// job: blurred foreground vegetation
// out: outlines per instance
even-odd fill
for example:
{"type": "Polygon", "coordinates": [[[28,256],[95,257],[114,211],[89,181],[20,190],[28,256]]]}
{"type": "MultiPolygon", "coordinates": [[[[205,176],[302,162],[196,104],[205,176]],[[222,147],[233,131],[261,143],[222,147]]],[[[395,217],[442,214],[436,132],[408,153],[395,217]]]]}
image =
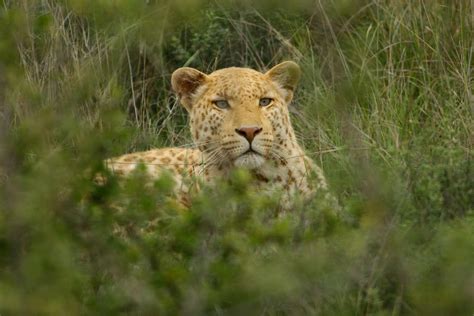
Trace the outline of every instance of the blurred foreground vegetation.
{"type": "Polygon", "coordinates": [[[280,2],[276,1],[240,2],[106,0],[2,0],[0,11],[0,315],[211,315],[472,315],[474,311],[474,175],[472,161],[474,99],[473,94],[473,8],[470,1],[392,1],[346,0],[280,2]],[[145,188],[141,172],[120,187],[115,180],[100,188],[91,180],[105,157],[162,146],[190,144],[187,117],[170,90],[170,73],[184,65],[207,71],[229,66],[246,66],[264,70],[283,60],[295,60],[305,72],[290,113],[301,143],[326,172],[328,180],[344,211],[338,217],[319,199],[277,217],[277,200],[261,197],[248,187],[245,173],[237,172],[232,185],[222,184],[220,190],[205,189],[193,199],[193,208],[184,213],[165,197],[172,184],[166,177],[145,188]]]}

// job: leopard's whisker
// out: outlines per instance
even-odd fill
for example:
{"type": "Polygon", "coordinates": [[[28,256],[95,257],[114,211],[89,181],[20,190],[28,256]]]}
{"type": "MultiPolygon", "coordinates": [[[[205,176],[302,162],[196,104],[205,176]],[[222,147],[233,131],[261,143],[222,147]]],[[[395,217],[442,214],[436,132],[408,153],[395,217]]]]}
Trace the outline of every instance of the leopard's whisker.
{"type": "MultiPolygon", "coordinates": [[[[205,165],[209,163],[209,161],[213,160],[220,152],[222,150],[218,147],[215,148],[207,152],[206,151],[206,155],[205,160],[202,161],[202,164],[205,165]]],[[[203,158],[204,160],[204,157],[203,158]]]]}
{"type": "Polygon", "coordinates": [[[194,142],[183,144],[177,146],[175,146],[179,148],[190,147],[196,147],[202,145],[206,145],[215,144],[221,142],[218,140],[208,140],[210,141],[194,142]]]}
{"type": "Polygon", "coordinates": [[[211,156],[210,155],[206,161],[202,163],[202,167],[198,175],[202,175],[209,167],[213,165],[218,164],[222,158],[223,157],[225,156],[219,148],[213,152],[211,156]]]}

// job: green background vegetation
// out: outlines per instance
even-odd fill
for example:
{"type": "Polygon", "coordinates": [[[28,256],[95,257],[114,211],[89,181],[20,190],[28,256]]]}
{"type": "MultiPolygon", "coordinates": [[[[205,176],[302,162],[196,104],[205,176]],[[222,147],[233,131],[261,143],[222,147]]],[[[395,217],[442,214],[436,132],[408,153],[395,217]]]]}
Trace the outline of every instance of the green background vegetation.
{"type": "Polygon", "coordinates": [[[472,315],[474,311],[474,175],[472,162],[473,128],[473,8],[470,0],[420,1],[358,0],[229,2],[137,0],[1,0],[0,15],[0,315],[306,315],[472,315]],[[120,187],[113,179],[105,186],[96,186],[92,180],[105,157],[157,147],[190,144],[186,114],[170,90],[170,73],[185,64],[207,72],[227,66],[246,66],[264,70],[283,60],[295,60],[305,72],[290,112],[299,138],[310,156],[324,168],[332,190],[344,210],[336,217],[329,206],[317,199],[277,217],[275,199],[261,197],[248,186],[246,173],[236,173],[232,185],[222,184],[220,190],[205,189],[194,197],[190,211],[182,212],[165,197],[171,186],[170,178],[158,179],[153,186],[144,186],[145,175],[139,172],[120,187]]]}

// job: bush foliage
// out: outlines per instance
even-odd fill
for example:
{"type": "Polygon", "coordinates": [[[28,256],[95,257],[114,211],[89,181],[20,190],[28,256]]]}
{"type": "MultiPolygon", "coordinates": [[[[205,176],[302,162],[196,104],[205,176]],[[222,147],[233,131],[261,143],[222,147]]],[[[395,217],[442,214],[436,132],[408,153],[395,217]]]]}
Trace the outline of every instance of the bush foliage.
{"type": "Polygon", "coordinates": [[[471,315],[474,311],[474,176],[472,163],[473,59],[473,9],[471,1],[310,1],[208,2],[204,1],[78,0],[4,0],[0,12],[0,315],[72,315],[76,314],[187,315],[471,315]],[[296,60],[305,72],[291,109],[292,121],[308,154],[325,170],[330,186],[343,209],[337,217],[323,199],[296,204],[292,212],[279,214],[277,197],[262,197],[250,187],[246,173],[238,170],[230,181],[194,194],[191,210],[184,211],[168,198],[173,180],[165,176],[149,186],[141,170],[120,186],[114,178],[102,187],[93,182],[94,175],[103,170],[102,159],[120,154],[160,146],[191,145],[185,110],[179,105],[170,88],[170,73],[179,66],[192,66],[208,72],[227,66],[245,66],[264,70],[283,60],[296,60]]]}

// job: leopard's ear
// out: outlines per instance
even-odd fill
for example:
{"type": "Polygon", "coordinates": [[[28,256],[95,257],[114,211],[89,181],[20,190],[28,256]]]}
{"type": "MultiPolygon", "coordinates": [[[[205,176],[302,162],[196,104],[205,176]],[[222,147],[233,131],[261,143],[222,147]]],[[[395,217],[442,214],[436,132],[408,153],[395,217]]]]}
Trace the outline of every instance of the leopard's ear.
{"type": "Polygon", "coordinates": [[[297,85],[301,76],[301,70],[299,66],[294,62],[290,61],[286,61],[277,65],[272,68],[264,74],[267,76],[281,88],[285,91],[285,98],[286,102],[290,102],[292,98],[297,85]]]}
{"type": "Polygon", "coordinates": [[[205,83],[207,79],[207,75],[193,68],[184,67],[178,69],[173,72],[171,80],[172,88],[178,95],[183,106],[189,111],[191,110],[193,103],[195,94],[199,87],[205,83]]]}

